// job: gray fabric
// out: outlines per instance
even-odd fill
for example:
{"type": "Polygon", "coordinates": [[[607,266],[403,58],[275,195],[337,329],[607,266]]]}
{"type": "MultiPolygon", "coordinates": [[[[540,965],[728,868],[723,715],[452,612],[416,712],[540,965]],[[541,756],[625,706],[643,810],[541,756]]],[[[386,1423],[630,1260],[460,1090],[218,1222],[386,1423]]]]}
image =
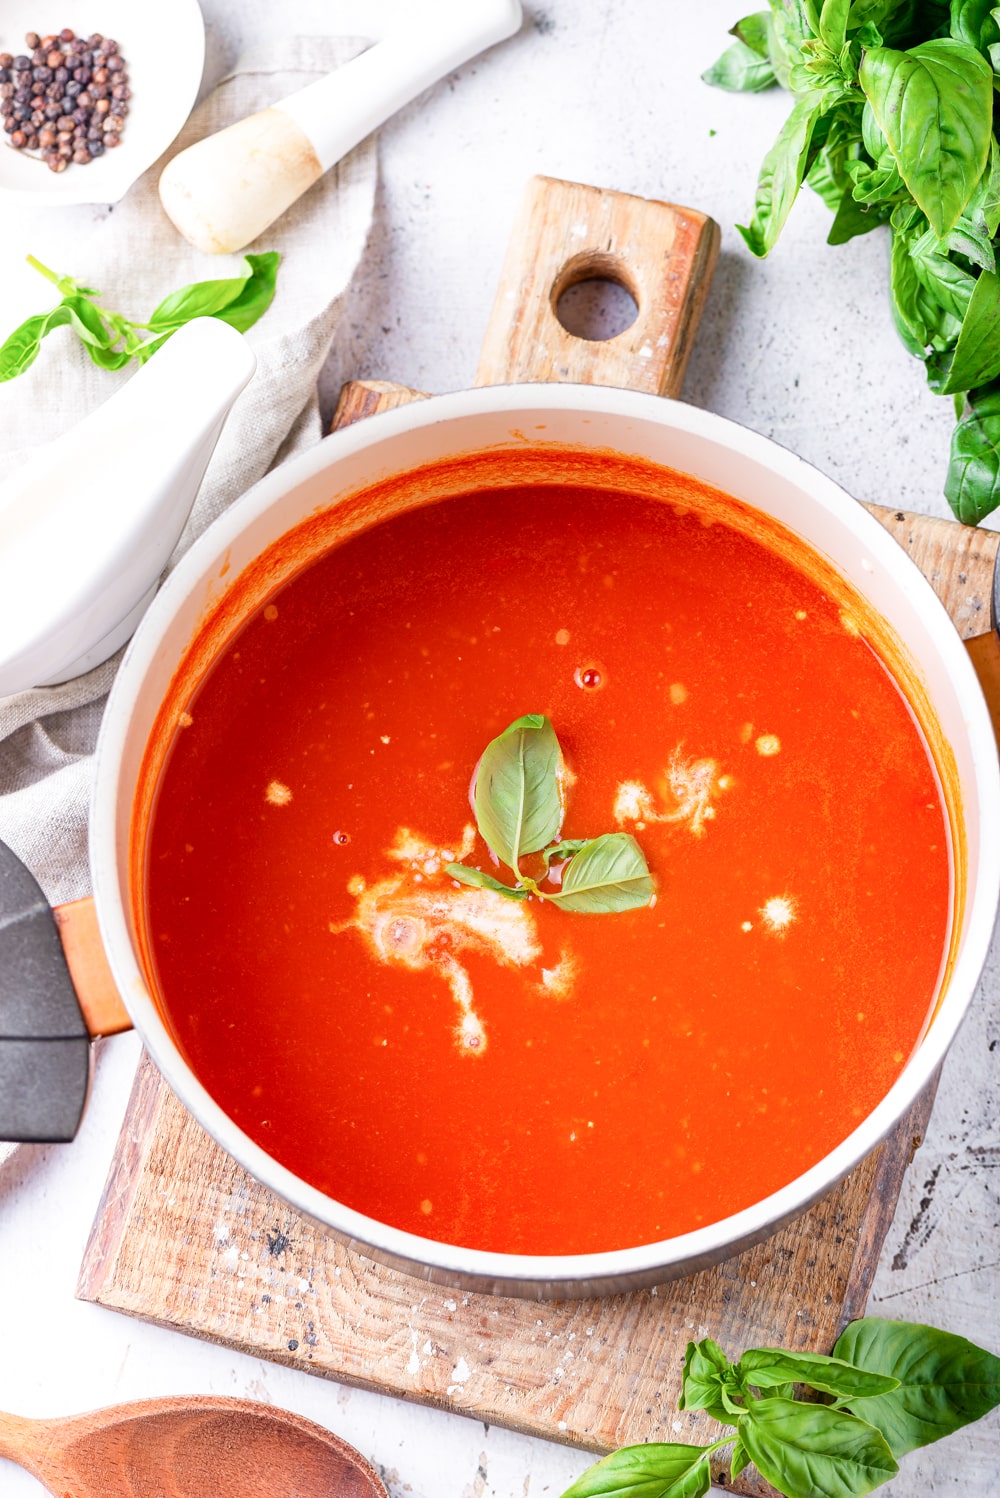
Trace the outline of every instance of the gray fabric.
{"type": "MultiPolygon", "coordinates": [[[[342,311],[344,295],[364,247],[373,209],[376,173],[375,144],[368,140],[323,179],[252,247],[257,251],[279,249],[283,257],[274,304],[248,336],[259,362],[255,376],[232,410],[173,562],[211,521],[278,461],[320,437],[316,382],[342,311]]],[[[188,282],[239,274],[242,256],[204,256],[187,245],[164,217],[155,188],[163,163],[183,146],[292,92],[360,51],[362,43],[345,38],[295,38],[268,48],[266,64],[247,57],[198,109],[168,153],[112,208],[86,206],[18,212],[16,224],[5,214],[3,234],[56,270],[100,288],[104,304],[140,319],[170,291],[188,282]]],[[[94,748],[105,698],[116,669],[117,658],[68,683],[0,699],[0,836],[31,869],[54,905],[89,893],[86,841],[94,748]]],[[[22,444],[28,432],[33,443],[48,441],[107,399],[130,373],[110,374],[92,365],[68,330],[57,330],[46,341],[30,372],[0,387],[0,479],[31,454],[22,444]]],[[[24,311],[41,311],[53,302],[52,289],[38,277],[36,301],[24,311]]]]}

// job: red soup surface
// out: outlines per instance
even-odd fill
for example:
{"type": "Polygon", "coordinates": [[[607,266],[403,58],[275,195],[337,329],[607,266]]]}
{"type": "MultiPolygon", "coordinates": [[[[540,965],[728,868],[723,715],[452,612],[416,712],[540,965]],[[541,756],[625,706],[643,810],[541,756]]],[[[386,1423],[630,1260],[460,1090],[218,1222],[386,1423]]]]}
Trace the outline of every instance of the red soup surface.
{"type": "Polygon", "coordinates": [[[234,1123],[286,1167],[351,1208],[416,1234],[484,1250],[548,1255],[610,1250],[656,1241],[721,1219],[787,1184],[843,1140],[888,1091],[928,1023],[947,951],[951,900],[949,841],[941,785],[914,713],[866,636],[864,605],[822,566],[798,565],[753,532],[741,507],[675,476],[671,503],[604,488],[535,483],[463,494],[394,516],[341,542],[282,585],[251,615],[201,682],[179,686],[149,826],[144,934],[162,1010],[189,1064],[234,1123]],[[510,881],[475,831],[469,785],[485,744],[525,712],[550,716],[570,773],[562,835],[574,839],[624,829],[641,843],[657,888],[650,908],[590,916],[457,885],[442,865],[459,858],[510,881]]]}

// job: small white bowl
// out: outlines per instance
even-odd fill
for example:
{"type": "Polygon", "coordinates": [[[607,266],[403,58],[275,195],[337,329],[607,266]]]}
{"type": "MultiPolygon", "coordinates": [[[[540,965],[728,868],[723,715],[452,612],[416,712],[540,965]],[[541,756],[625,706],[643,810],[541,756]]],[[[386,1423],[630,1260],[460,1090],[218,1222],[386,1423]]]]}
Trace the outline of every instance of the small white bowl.
{"type": "Polygon", "coordinates": [[[182,128],[195,102],[202,77],[205,46],[204,21],[197,0],[172,0],[167,8],[125,0],[0,0],[0,52],[25,55],[25,34],[69,27],[84,38],[97,31],[118,41],[127,68],[131,98],[121,145],[83,166],[71,163],[62,174],[52,173],[38,155],[10,147],[7,136],[0,133],[0,201],[41,206],[118,202],[137,178],[161,155],[182,128]]]}

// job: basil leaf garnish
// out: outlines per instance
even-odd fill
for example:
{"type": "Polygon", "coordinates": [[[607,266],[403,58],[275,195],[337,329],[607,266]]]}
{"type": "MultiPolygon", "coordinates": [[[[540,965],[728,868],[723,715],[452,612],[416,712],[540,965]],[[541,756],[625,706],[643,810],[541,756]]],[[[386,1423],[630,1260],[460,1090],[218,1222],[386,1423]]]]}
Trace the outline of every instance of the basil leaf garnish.
{"type": "Polygon", "coordinates": [[[864,1400],[863,1417],[881,1431],[896,1457],[932,1442],[983,1416],[1000,1403],[1000,1359],[960,1336],[922,1325],[867,1317],[850,1324],[834,1346],[835,1355],[871,1370],[898,1378],[900,1387],[882,1397],[864,1400]]]}
{"type": "Polygon", "coordinates": [[[518,874],[519,859],[526,854],[539,851],[557,836],[563,815],[558,776],[561,759],[561,750],[550,720],[542,714],[527,714],[515,720],[503,733],[489,743],[480,760],[475,777],[474,808],[478,829],[492,852],[518,874]]]}
{"type": "Polygon", "coordinates": [[[655,891],[642,849],[630,834],[612,833],[590,840],[573,858],[565,872],[560,891],[545,894],[546,899],[564,909],[582,913],[618,912],[647,905],[655,891]]]}
{"type": "MultiPolygon", "coordinates": [[[[781,1349],[752,1349],[744,1354],[737,1365],[737,1372],[750,1385],[762,1389],[793,1383],[803,1383],[816,1390],[845,1399],[865,1399],[890,1393],[898,1386],[898,1380],[891,1376],[857,1366],[855,1361],[806,1352],[788,1353],[781,1349]]],[[[867,1419],[867,1405],[864,1414],[867,1419]]]]}
{"type": "Polygon", "coordinates": [[[701,1498],[709,1491],[711,1480],[708,1453],[712,1448],[669,1443],[651,1443],[622,1448],[589,1468],[563,1493],[562,1498],[701,1498]]]}
{"type": "Polygon", "coordinates": [[[903,180],[939,238],[944,238],[954,227],[975,190],[987,164],[990,148],[993,74],[988,62],[968,43],[947,37],[928,40],[904,52],[885,47],[868,49],[860,66],[860,82],[878,123],[887,140],[903,180]]]}
{"type": "Polygon", "coordinates": [[[899,1468],[880,1430],[850,1414],[825,1406],[780,1399],[772,1399],[753,1403],[739,1421],[739,1440],[763,1477],[789,1498],[860,1498],[892,1477],[899,1468]]]}
{"type": "Polygon", "coordinates": [[[463,884],[490,890],[512,899],[523,900],[528,899],[530,891],[526,888],[513,888],[504,884],[492,876],[476,868],[457,863],[449,863],[444,866],[446,872],[463,884]]]}
{"type": "Polygon", "coordinates": [[[586,846],[590,839],[565,839],[544,849],[543,856],[546,868],[549,868],[552,862],[561,862],[569,859],[579,852],[586,846]]]}

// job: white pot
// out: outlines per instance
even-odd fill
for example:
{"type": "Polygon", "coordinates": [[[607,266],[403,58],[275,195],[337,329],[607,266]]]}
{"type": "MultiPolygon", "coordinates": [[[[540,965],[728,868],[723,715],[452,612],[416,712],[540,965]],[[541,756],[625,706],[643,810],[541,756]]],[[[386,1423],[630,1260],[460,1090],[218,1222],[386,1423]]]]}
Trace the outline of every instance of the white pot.
{"type": "MultiPolygon", "coordinates": [[[[151,1056],[176,1094],[214,1138],[262,1183],[361,1252],[428,1279],[463,1288],[540,1297],[618,1293],[694,1272],[763,1239],[831,1188],[892,1129],[928,1083],[950,1045],[975,989],[989,946],[1000,890],[1000,787],[994,734],[975,674],[947,614],[923,576],[879,523],[832,482],[779,446],[715,415],[663,398],[595,386],[537,384],[476,389],[416,402],[344,430],[266,477],[209,529],[171,575],[137,631],[120,671],[106,712],[99,750],[90,853],[101,929],[119,989],[151,1056]],[[150,733],[179,661],[207,615],[263,550],[307,518],[318,515],[381,480],[472,451],[523,452],[525,435],[571,451],[611,449],[681,471],[744,501],[801,536],[863,594],[898,638],[913,670],[907,691],[925,693],[954,761],[956,888],[950,970],[928,1031],[896,1082],[872,1113],[820,1162],[768,1198],[713,1224],[654,1245],[569,1257],[498,1254],[443,1244],[392,1228],[346,1207],[283,1168],[231,1122],[205,1090],[175,1045],[152,1000],[138,953],[129,879],[142,865],[142,849],[132,846],[133,800],[150,733]]],[[[257,584],[259,595],[281,578],[273,573],[257,584]]]]}

